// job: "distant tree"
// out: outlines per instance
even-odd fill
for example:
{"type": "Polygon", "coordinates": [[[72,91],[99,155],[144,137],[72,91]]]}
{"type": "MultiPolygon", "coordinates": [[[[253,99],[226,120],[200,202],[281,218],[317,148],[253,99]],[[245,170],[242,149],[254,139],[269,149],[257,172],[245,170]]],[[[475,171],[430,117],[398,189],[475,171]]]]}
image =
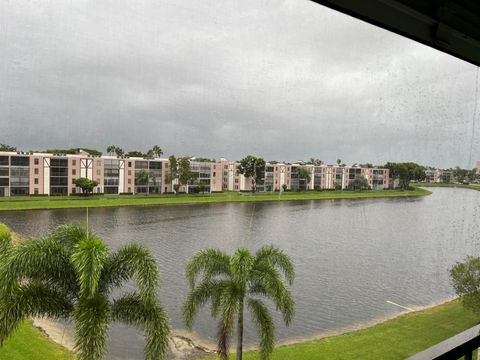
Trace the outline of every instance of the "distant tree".
{"type": "Polygon", "coordinates": [[[261,181],[264,177],[265,171],[265,160],[251,155],[248,155],[240,161],[240,163],[237,169],[237,173],[245,176],[246,177],[251,179],[252,188],[252,192],[255,193],[256,191],[256,184],[261,181]]]}
{"type": "Polygon", "coordinates": [[[116,147],[114,151],[117,156],[119,157],[123,157],[124,155],[124,150],[122,148],[118,147],[116,147]]]}
{"type": "Polygon", "coordinates": [[[456,293],[461,299],[462,302],[465,307],[477,313],[480,313],[480,257],[467,257],[464,263],[457,262],[450,271],[450,275],[453,287],[456,293]]]}
{"type": "Polygon", "coordinates": [[[0,144],[0,151],[7,152],[16,152],[17,150],[17,148],[13,146],[7,145],[9,144],[2,144],[4,143],[0,144]]]}
{"type": "Polygon", "coordinates": [[[99,184],[95,181],[87,178],[79,178],[74,181],[75,186],[76,186],[81,188],[84,195],[87,196],[93,192],[93,189],[99,184]]]}
{"type": "Polygon", "coordinates": [[[365,177],[361,176],[359,176],[354,179],[351,184],[351,188],[354,190],[366,190],[370,188],[368,181],[365,177]]]}
{"type": "Polygon", "coordinates": [[[358,165],[363,168],[373,168],[374,166],[374,165],[370,163],[367,163],[363,164],[358,165]]]}
{"type": "Polygon", "coordinates": [[[183,306],[183,316],[187,327],[191,329],[195,317],[201,307],[210,301],[212,317],[219,319],[218,342],[218,351],[221,359],[228,359],[228,342],[236,323],[237,346],[236,359],[241,360],[243,351],[244,313],[247,309],[256,327],[260,344],[260,358],[264,360],[269,359],[274,348],[275,332],[275,326],[269,308],[260,298],[265,297],[273,303],[277,311],[282,313],[285,324],[289,325],[293,318],[294,312],[294,301],[287,285],[292,285],[294,278],[294,266],[290,257],[280,249],[274,246],[263,246],[253,255],[247,248],[241,248],[229,255],[218,249],[208,249],[199,251],[189,261],[186,268],[186,275],[190,290],[183,306]]]}
{"type": "Polygon", "coordinates": [[[308,187],[308,183],[310,182],[311,178],[309,171],[305,168],[301,167],[297,167],[295,170],[295,173],[298,174],[299,184],[301,180],[302,181],[304,185],[302,186],[302,190],[306,190],[308,187]]]}
{"type": "Polygon", "coordinates": [[[455,179],[456,182],[460,183],[464,183],[469,182],[470,174],[470,170],[464,169],[461,168],[457,166],[453,171],[453,175],[455,179]]]}
{"type": "Polygon", "coordinates": [[[200,191],[202,194],[205,193],[206,189],[207,191],[207,186],[205,184],[201,183],[198,186],[199,193],[200,191]]]}
{"type": "Polygon", "coordinates": [[[152,149],[150,149],[146,152],[145,156],[146,158],[153,159],[154,157],[154,153],[152,149]]]}
{"type": "Polygon", "coordinates": [[[337,159],[336,161],[337,165],[339,165],[343,162],[342,161],[341,159],[337,159]]]}
{"type": "Polygon", "coordinates": [[[155,155],[159,158],[163,155],[163,151],[158,145],[154,145],[151,150],[152,150],[154,155],[155,155]]]}
{"type": "Polygon", "coordinates": [[[117,147],[115,145],[111,145],[106,148],[106,152],[110,155],[113,155],[113,152],[114,154],[117,147]]]}
{"type": "Polygon", "coordinates": [[[189,157],[183,157],[179,159],[178,160],[178,180],[181,185],[189,185],[194,179],[195,181],[195,175],[192,171],[191,167],[191,163],[189,157]]]}
{"type": "Polygon", "coordinates": [[[141,169],[136,175],[136,183],[137,185],[141,185],[143,186],[148,185],[150,176],[149,172],[147,170],[141,169]]]}
{"type": "Polygon", "coordinates": [[[172,185],[175,192],[177,194],[180,186],[176,187],[175,185],[178,185],[178,162],[175,156],[171,155],[169,158],[170,170],[166,175],[166,182],[168,182],[172,185]]]}
{"type": "Polygon", "coordinates": [[[132,157],[138,157],[142,158],[145,157],[145,153],[144,155],[142,152],[134,150],[135,151],[129,151],[127,154],[127,156],[132,157]]]}
{"type": "Polygon", "coordinates": [[[48,149],[43,151],[43,152],[57,154],[77,154],[82,150],[90,154],[91,155],[97,156],[101,156],[103,152],[98,151],[98,150],[81,147],[81,148],[61,149],[48,149]]]}
{"type": "Polygon", "coordinates": [[[309,164],[313,165],[318,166],[322,165],[322,160],[315,158],[310,158],[308,162],[306,163],[309,164]]]}
{"type": "Polygon", "coordinates": [[[383,166],[390,170],[390,176],[395,179],[399,179],[399,184],[402,189],[408,189],[409,185],[411,181],[424,181],[426,176],[425,171],[425,167],[418,164],[412,162],[394,163],[389,162],[383,166]]]}

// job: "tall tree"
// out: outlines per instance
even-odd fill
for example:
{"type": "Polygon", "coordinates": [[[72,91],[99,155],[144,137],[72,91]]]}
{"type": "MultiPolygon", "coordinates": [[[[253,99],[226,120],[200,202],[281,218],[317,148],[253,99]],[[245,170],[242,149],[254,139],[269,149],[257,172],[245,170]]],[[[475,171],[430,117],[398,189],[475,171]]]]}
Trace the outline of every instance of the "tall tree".
{"type": "Polygon", "coordinates": [[[123,157],[124,155],[125,154],[123,149],[119,147],[115,147],[114,151],[117,156],[119,157],[123,157]]]}
{"type": "Polygon", "coordinates": [[[0,151],[7,152],[13,152],[17,151],[17,148],[13,146],[7,145],[9,144],[2,144],[4,143],[0,144],[0,151]]]}
{"type": "Polygon", "coordinates": [[[310,182],[311,178],[311,176],[309,172],[306,168],[302,167],[297,167],[295,170],[295,172],[298,176],[299,181],[299,185],[300,185],[300,181],[303,181],[304,185],[304,189],[302,190],[306,190],[308,187],[308,183],[310,182]]]}
{"type": "Polygon", "coordinates": [[[101,239],[89,230],[77,225],[65,225],[57,227],[48,237],[24,241],[17,245],[13,245],[10,232],[0,231],[0,333],[0,345],[17,329],[24,319],[34,316],[44,316],[59,319],[72,319],[74,327],[75,350],[81,360],[102,359],[105,354],[110,322],[119,321],[136,327],[146,332],[145,359],[165,359],[168,351],[168,341],[169,329],[167,317],[157,298],[159,283],[159,274],[156,261],[148,249],[136,244],[124,245],[115,252],[111,252],[101,239]],[[122,294],[119,287],[131,280],[135,280],[138,289],[122,294]]]}
{"type": "Polygon", "coordinates": [[[144,155],[142,152],[134,150],[135,151],[129,151],[127,154],[127,156],[132,157],[138,157],[142,158],[145,157],[145,153],[144,155]]]}
{"type": "Polygon", "coordinates": [[[407,189],[411,181],[423,181],[426,175],[425,172],[425,167],[418,164],[412,162],[394,163],[389,162],[383,166],[390,170],[390,176],[395,179],[399,179],[399,186],[403,189],[407,189]]]}
{"type": "Polygon", "coordinates": [[[152,149],[153,153],[158,157],[160,158],[163,154],[163,150],[158,145],[154,145],[152,149]]]}
{"type": "Polygon", "coordinates": [[[179,159],[178,160],[178,166],[177,170],[178,174],[178,180],[180,185],[188,186],[194,179],[195,181],[195,175],[192,171],[190,159],[187,157],[183,157],[179,159]]]}
{"type": "Polygon", "coordinates": [[[169,162],[170,168],[169,172],[166,175],[166,181],[170,183],[171,183],[172,186],[176,194],[178,194],[179,187],[178,180],[178,162],[175,156],[171,155],[169,158],[169,162]]]}
{"type": "Polygon", "coordinates": [[[273,320],[266,306],[260,298],[265,297],[271,300],[282,314],[285,324],[289,326],[294,314],[294,302],[290,292],[285,283],[292,284],[294,279],[294,266],[289,256],[275,246],[263,246],[253,255],[245,248],[238,249],[230,256],[218,249],[201,250],[191,258],[187,265],[186,275],[190,290],[183,307],[183,315],[187,327],[191,328],[194,319],[200,307],[210,301],[212,317],[219,318],[218,345],[218,350],[222,359],[228,359],[228,343],[234,327],[235,319],[237,324],[237,349],[236,356],[237,360],[242,360],[244,321],[244,307],[248,309],[259,334],[261,359],[269,359],[274,347],[274,334],[275,328],[273,320]]]}
{"type": "Polygon", "coordinates": [[[246,177],[251,179],[252,188],[252,192],[255,193],[256,191],[256,187],[257,183],[261,181],[264,177],[265,171],[265,160],[261,158],[258,158],[252,155],[248,155],[240,161],[240,163],[237,169],[238,173],[243,175],[246,177]]]}
{"type": "Polygon", "coordinates": [[[118,148],[115,145],[111,145],[107,147],[106,150],[108,154],[112,155],[116,152],[114,151],[118,148]]]}

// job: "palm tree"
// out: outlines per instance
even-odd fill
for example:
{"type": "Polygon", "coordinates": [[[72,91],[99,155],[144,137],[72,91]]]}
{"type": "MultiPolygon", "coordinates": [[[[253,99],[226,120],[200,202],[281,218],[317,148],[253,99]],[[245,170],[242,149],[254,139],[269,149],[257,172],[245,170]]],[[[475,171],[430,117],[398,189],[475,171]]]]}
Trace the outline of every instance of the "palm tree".
{"type": "Polygon", "coordinates": [[[218,345],[218,352],[222,359],[226,359],[228,355],[228,341],[233,329],[235,317],[237,321],[237,345],[236,360],[242,360],[243,331],[244,323],[243,319],[245,304],[250,312],[251,318],[257,329],[260,339],[260,353],[262,359],[268,359],[273,351],[274,343],[274,325],[273,320],[265,304],[259,297],[265,297],[271,300],[278,310],[282,312],[285,324],[289,326],[294,314],[294,302],[290,292],[285,285],[285,280],[290,286],[294,279],[294,269],[291,259],[281,250],[274,246],[264,246],[252,255],[248,249],[240,248],[231,256],[217,249],[208,249],[200,251],[189,260],[186,269],[186,276],[190,286],[190,290],[183,307],[183,314],[185,322],[188,328],[192,327],[194,318],[200,307],[210,301],[212,317],[219,318],[218,345]],[[197,282],[199,275],[201,279],[197,282]]]}
{"type": "Polygon", "coordinates": [[[74,327],[75,349],[80,359],[90,360],[103,358],[105,354],[109,325],[113,321],[120,321],[144,330],[146,334],[145,359],[164,359],[167,353],[169,332],[168,319],[157,298],[159,276],[156,261],[147,248],[134,244],[126,245],[111,253],[100,238],[88,230],[78,225],[63,225],[58,227],[48,236],[44,238],[24,241],[14,245],[9,231],[0,231],[0,346],[14,332],[23,319],[39,316],[61,319],[72,319],[74,327]],[[138,290],[129,293],[117,295],[119,291],[111,292],[130,279],[136,280],[138,290]]]}

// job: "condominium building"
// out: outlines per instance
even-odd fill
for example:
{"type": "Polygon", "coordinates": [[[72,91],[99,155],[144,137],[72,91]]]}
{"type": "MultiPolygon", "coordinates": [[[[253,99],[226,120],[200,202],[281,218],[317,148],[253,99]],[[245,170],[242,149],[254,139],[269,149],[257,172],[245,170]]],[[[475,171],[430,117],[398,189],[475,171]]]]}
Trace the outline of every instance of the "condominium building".
{"type": "MultiPolygon", "coordinates": [[[[76,154],[63,154],[23,152],[0,152],[0,196],[39,195],[69,195],[82,192],[74,183],[79,178],[87,178],[96,181],[98,185],[94,188],[93,193],[116,194],[130,193],[139,194],[157,194],[171,192],[173,187],[169,178],[170,164],[168,159],[157,158],[151,159],[131,157],[95,156],[81,150],[76,154]]],[[[328,189],[349,189],[356,178],[361,176],[366,178],[372,189],[383,189],[388,187],[388,169],[352,167],[347,166],[306,164],[300,161],[292,164],[275,162],[268,162],[265,167],[265,175],[257,184],[257,191],[276,191],[289,190],[294,191],[328,189]]],[[[198,161],[193,158],[190,163],[194,180],[189,185],[181,186],[180,192],[193,192],[252,191],[252,180],[238,173],[239,162],[223,159],[216,161],[198,161]]]]}
{"type": "Polygon", "coordinates": [[[79,178],[86,178],[95,180],[98,184],[94,190],[95,193],[115,194],[128,193],[160,193],[171,191],[171,184],[165,183],[165,174],[168,170],[169,163],[167,159],[118,158],[111,156],[94,156],[82,151],[77,154],[57,154],[13,152],[0,152],[0,196],[31,195],[67,195],[80,193],[81,189],[75,186],[75,180],[79,178]],[[148,176],[142,176],[142,172],[148,176]]]}
{"type": "Polygon", "coordinates": [[[425,182],[440,183],[452,183],[454,180],[454,176],[453,171],[449,170],[433,169],[429,169],[425,170],[425,182]]]}

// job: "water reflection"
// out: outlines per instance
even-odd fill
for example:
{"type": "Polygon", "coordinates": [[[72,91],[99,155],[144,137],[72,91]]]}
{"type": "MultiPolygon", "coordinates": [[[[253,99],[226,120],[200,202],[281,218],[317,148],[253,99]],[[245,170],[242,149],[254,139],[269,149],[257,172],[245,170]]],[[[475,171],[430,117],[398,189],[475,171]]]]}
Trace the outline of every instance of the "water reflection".
{"type": "MultiPolygon", "coordinates": [[[[401,311],[385,301],[390,300],[409,307],[422,306],[446,299],[453,295],[446,270],[469,254],[478,254],[480,227],[479,222],[480,192],[462,189],[440,189],[434,189],[432,196],[421,198],[373,199],[260,203],[232,203],[132,208],[108,208],[90,209],[90,224],[113,249],[130,242],[147,245],[157,257],[162,275],[161,299],[170,315],[173,328],[182,330],[181,313],[181,301],[186,293],[184,266],[191,255],[198,249],[215,246],[230,251],[240,246],[248,246],[254,250],[265,244],[273,243],[284,249],[292,256],[296,266],[297,275],[293,290],[297,307],[295,320],[289,328],[284,327],[277,315],[279,339],[307,337],[326,331],[342,329],[360,323],[396,314],[401,311]]],[[[19,212],[0,212],[0,221],[6,223],[16,231],[32,236],[45,234],[57,225],[68,222],[85,222],[85,210],[73,209],[69,210],[43,210],[19,212]]],[[[113,328],[109,358],[141,358],[143,343],[139,333],[120,325],[113,328]]],[[[215,324],[204,310],[197,319],[195,331],[204,338],[214,338],[215,324]]],[[[246,336],[248,342],[255,342],[255,336],[251,325],[247,323],[246,336]]]]}

